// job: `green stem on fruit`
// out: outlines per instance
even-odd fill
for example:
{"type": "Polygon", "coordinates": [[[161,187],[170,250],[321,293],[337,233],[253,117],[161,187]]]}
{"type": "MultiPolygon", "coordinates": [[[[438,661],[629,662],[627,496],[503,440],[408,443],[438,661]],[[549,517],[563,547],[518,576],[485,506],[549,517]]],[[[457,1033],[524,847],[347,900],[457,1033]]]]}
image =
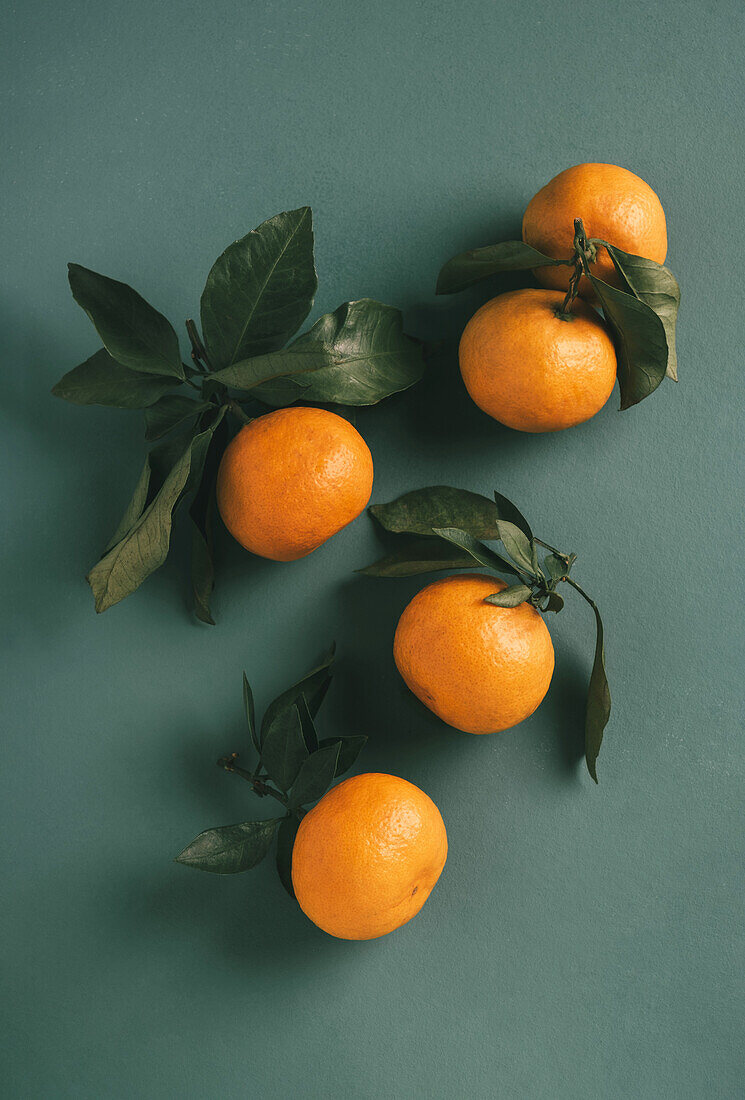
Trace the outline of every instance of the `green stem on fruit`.
{"type": "Polygon", "coordinates": [[[559,319],[567,321],[574,319],[570,311],[573,303],[578,295],[580,282],[583,275],[589,274],[589,264],[595,259],[595,250],[587,238],[582,219],[574,218],[574,270],[569,283],[567,293],[560,309],[556,311],[556,315],[559,319]]]}

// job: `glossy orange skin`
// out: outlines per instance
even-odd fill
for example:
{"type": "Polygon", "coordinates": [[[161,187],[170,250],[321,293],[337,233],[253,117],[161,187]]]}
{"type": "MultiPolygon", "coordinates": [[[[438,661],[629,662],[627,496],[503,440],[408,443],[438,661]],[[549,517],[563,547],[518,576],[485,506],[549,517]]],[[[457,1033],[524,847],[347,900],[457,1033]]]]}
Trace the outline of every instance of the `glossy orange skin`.
{"type": "Polygon", "coordinates": [[[324,409],[293,407],[270,412],[243,427],[224,452],[217,476],[217,504],[224,523],[235,539],[254,554],[278,561],[292,561],[306,556],[358,516],[369,502],[373,480],[373,462],[369,449],[357,430],[345,419],[324,409]]]}
{"type": "Polygon", "coordinates": [[[399,777],[378,773],[368,773],[347,779],[330,790],[302,819],[295,841],[292,858],[292,883],[299,905],[308,918],[330,935],[349,940],[365,940],[383,936],[409,921],[420,910],[440,876],[447,857],[447,835],[440,812],[430,798],[416,786],[399,777]]]}
{"type": "MultiPolygon", "coordinates": [[[[612,164],[584,163],[562,171],[540,190],[530,201],[524,215],[522,227],[523,241],[545,254],[557,259],[571,259],[574,255],[574,218],[582,218],[587,237],[602,239],[626,252],[664,263],[667,252],[667,234],[665,214],[658,196],[646,182],[628,170],[612,164]]],[[[533,270],[536,277],[543,286],[566,290],[572,271],[569,267],[544,267],[533,270]]],[[[613,264],[605,249],[600,249],[592,273],[613,285],[619,285],[613,264]]],[[[580,283],[580,294],[587,297],[595,296],[591,285],[584,276],[580,283]]]]}
{"type": "Polygon", "coordinates": [[[554,667],[554,652],[550,635],[541,615],[527,603],[514,608],[499,608],[485,602],[485,597],[506,587],[504,581],[480,573],[448,576],[422,589],[407,606],[399,621],[394,640],[394,660],[407,686],[423,703],[447,724],[468,733],[485,734],[509,729],[530,716],[543,700],[550,684],[554,667]]]}
{"type": "Polygon", "coordinates": [[[460,370],[469,395],[482,410],[508,427],[532,433],[561,430],[582,423],[596,414],[609,399],[616,379],[617,363],[613,342],[598,312],[579,298],[572,304],[569,321],[556,316],[565,298],[560,291],[525,289],[504,294],[484,304],[470,320],[462,336],[459,349],[460,370]]]}

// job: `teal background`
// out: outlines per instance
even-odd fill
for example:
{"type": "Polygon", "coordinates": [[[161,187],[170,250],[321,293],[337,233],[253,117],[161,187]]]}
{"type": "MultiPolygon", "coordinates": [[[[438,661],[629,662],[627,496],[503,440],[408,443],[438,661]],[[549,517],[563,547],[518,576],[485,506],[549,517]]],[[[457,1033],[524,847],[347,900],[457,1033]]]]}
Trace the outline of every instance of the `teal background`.
{"type": "Polygon", "coordinates": [[[743,1091],[743,965],[742,301],[735,291],[745,242],[741,108],[745,11],[741,4],[536,2],[226,3],[27,2],[8,11],[1,48],[2,112],[3,582],[3,1075],[7,1097],[609,1098],[733,1098],[743,1091]],[[443,301],[432,294],[440,263],[461,249],[517,235],[526,200],[559,169],[584,160],[613,161],[638,172],[659,192],[669,217],[669,262],[683,284],[679,387],[669,383],[640,407],[619,415],[616,396],[590,424],[555,436],[528,437],[500,428],[468,402],[451,352],[416,389],[358,417],[376,460],[375,500],[433,482],[506,493],[525,510],[541,537],[581,556],[574,571],[604,611],[614,707],[594,787],[579,760],[583,698],[593,648],[591,612],[576,598],[551,626],[558,658],[553,687],[537,715],[511,733],[478,739],[446,728],[407,695],[391,661],[396,618],[421,581],[373,581],[351,575],[384,547],[365,516],[304,562],[284,566],[253,559],[221,536],[214,630],[190,620],[181,551],[131,599],[97,619],[83,576],[115,526],[142,464],[139,414],[68,406],[49,397],[51,384],[99,345],[67,289],[65,263],[71,259],[131,283],[177,324],[195,313],[206,270],[225,245],[277,211],[308,202],[314,208],[320,288],[313,315],[365,294],[402,306],[410,332],[454,342],[475,306],[506,282],[443,301]],[[239,678],[246,667],[261,704],[307,668],[334,637],[341,655],[321,732],[369,734],[363,768],[396,772],[425,788],[441,808],[450,836],[450,861],[424,911],[401,932],[371,943],[337,942],[313,927],[283,893],[270,862],[248,875],[218,880],[170,862],[200,829],[271,812],[213,761],[244,744],[239,678]]]}

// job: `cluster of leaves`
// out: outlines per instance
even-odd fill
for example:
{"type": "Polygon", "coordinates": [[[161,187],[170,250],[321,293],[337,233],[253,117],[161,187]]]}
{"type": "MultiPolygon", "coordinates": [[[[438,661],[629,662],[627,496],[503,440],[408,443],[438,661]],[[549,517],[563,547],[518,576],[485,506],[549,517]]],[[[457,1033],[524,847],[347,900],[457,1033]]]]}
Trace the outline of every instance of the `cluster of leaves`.
{"type": "Polygon", "coordinates": [[[370,405],[417,382],[423,371],[422,345],[404,334],[400,311],[369,298],[348,302],[322,317],[306,332],[285,346],[310,312],[317,287],[311,209],[304,207],[275,216],[226,249],[211,268],[200,300],[201,335],[192,319],[185,324],[191,343],[190,364],[182,361],[177,335],[170,322],[127,285],[71,263],[68,278],[74,298],[90,318],[104,346],[61,379],[53,389],[54,395],[76,404],[144,410],[145,440],[152,444],[130,502],[101,559],[87,575],[100,613],[132,593],[167,558],[174,511],[185,497],[191,496],[192,579],[195,613],[204,622],[213,623],[209,603],[214,584],[212,545],[214,487],[219,461],[230,435],[228,412],[240,426],[271,408],[302,402],[354,406],[370,405]],[[188,386],[194,393],[172,391],[188,386]]]}
{"type": "Polygon", "coordinates": [[[219,766],[246,779],[257,797],[272,797],[285,808],[283,816],[212,828],[200,833],[176,858],[176,862],[214,874],[231,874],[250,870],[266,857],[276,836],[276,863],[279,876],[287,891],[294,897],[291,878],[291,855],[297,828],[309,805],[321,798],[333,781],[351,768],[367,740],[365,736],[318,739],[314,721],[330,683],[334,650],[333,646],[323,660],[302,679],[277,697],[268,707],[259,726],[256,721],[252,691],[244,672],[243,687],[245,711],[250,739],[254,752],[254,766],[249,770],[237,765],[238,753],[217,760],[219,766]]]}
{"type": "Polygon", "coordinates": [[[499,272],[535,269],[547,266],[574,266],[577,277],[582,275],[589,280],[613,336],[616,348],[622,411],[637,404],[655,390],[666,376],[677,382],[677,361],[675,345],[675,327],[680,298],[679,284],[668,268],[649,259],[629,254],[602,239],[586,239],[580,219],[575,222],[575,256],[564,261],[551,258],[521,241],[509,241],[464,252],[448,261],[440,271],[436,291],[439,295],[455,293],[499,272]],[[593,264],[600,248],[607,250],[618,276],[619,287],[612,286],[593,273],[593,264]]]}
{"type": "Polygon", "coordinates": [[[560,612],[565,603],[557,587],[564,582],[577,591],[593,609],[596,626],[596,645],[587,698],[585,728],[585,758],[590,775],[597,782],[596,762],[611,709],[610,692],[605,670],[604,633],[602,620],[596,604],[570,575],[576,559],[575,553],[565,554],[534,536],[527,520],[513,503],[496,491],[492,500],[479,494],[447,486],[434,486],[410,492],[389,503],[371,506],[370,512],[385,530],[397,535],[397,545],[393,553],[359,571],[373,577],[405,577],[436,571],[474,568],[474,564],[512,579],[508,587],[487,597],[486,602],[506,609],[527,602],[541,612],[560,612]],[[499,541],[506,556],[486,545],[490,541],[499,541]],[[550,551],[540,563],[538,555],[538,546],[550,551]]]}

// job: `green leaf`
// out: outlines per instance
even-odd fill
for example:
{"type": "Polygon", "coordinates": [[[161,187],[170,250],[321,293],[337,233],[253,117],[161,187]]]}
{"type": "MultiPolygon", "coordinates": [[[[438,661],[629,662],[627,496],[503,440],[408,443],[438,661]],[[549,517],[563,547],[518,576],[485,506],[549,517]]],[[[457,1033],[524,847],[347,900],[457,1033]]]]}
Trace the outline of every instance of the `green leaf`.
{"type": "Polygon", "coordinates": [[[180,499],[188,481],[193,462],[198,460],[200,450],[212,433],[210,428],[190,441],[180,458],[171,469],[154,498],[129,531],[89,572],[87,579],[95,598],[96,612],[103,612],[135,591],[145,579],[165,561],[169,548],[173,512],[180,499]]]}
{"type": "MultiPolygon", "coordinates": [[[[192,466],[190,480],[194,485],[201,478],[189,510],[192,528],[191,580],[195,615],[201,621],[210,625],[215,625],[211,612],[210,601],[215,585],[215,573],[213,555],[213,526],[216,503],[215,496],[215,486],[219,462],[227,440],[227,428],[224,409],[218,412],[212,425],[213,433],[203,463],[203,470],[199,467],[200,455],[192,466]]],[[[207,409],[214,408],[206,404],[207,409]]]]}
{"type": "Polygon", "coordinates": [[[661,320],[648,305],[634,297],[605,283],[590,272],[589,277],[603,310],[606,319],[614,333],[618,363],[618,377],[621,396],[621,410],[626,409],[641,401],[657,388],[665,376],[668,358],[668,349],[664,326],[661,320]]]}
{"type": "Polygon", "coordinates": [[[468,532],[455,528],[440,528],[434,530],[436,534],[464,550],[472,557],[475,562],[487,568],[501,572],[506,572],[522,579],[521,575],[512,564],[478,540],[473,538],[468,532]]]}
{"type": "Polygon", "coordinates": [[[449,294],[461,291],[481,280],[500,272],[534,269],[539,267],[565,265],[567,261],[560,261],[547,256],[521,241],[507,241],[501,243],[467,251],[456,256],[448,261],[439,272],[436,290],[436,294],[449,294]]]}
{"type": "Polygon", "coordinates": [[[147,456],[132,497],[117,528],[104,551],[105,554],[126,536],[145,510],[151,477],[151,469],[149,456],[147,456]]]}
{"type": "Polygon", "coordinates": [[[369,739],[363,734],[340,738],[324,738],[319,743],[319,747],[323,748],[339,744],[339,754],[335,771],[335,778],[347,772],[355,763],[361,751],[369,739]]]}
{"type": "Polygon", "coordinates": [[[255,714],[255,705],[252,690],[244,670],[243,675],[243,696],[244,706],[247,724],[250,736],[254,746],[259,754],[261,750],[256,723],[255,714]]]}
{"type": "Polygon", "coordinates": [[[214,368],[223,368],[247,358],[273,351],[283,346],[297,330],[310,311],[317,287],[317,278],[314,266],[312,216],[310,207],[305,207],[281,213],[263,223],[246,236],[230,245],[215,262],[207,278],[201,301],[201,323],[204,340],[214,368]]]}
{"type": "Polygon", "coordinates": [[[79,405],[96,405],[120,408],[143,408],[152,405],[174,386],[174,379],[160,375],[139,373],[117,362],[103,347],[87,360],[64,375],[51,391],[54,396],[79,405]]]}
{"type": "Polygon", "coordinates": [[[611,711],[611,698],[605,668],[604,633],[602,621],[597,607],[591,602],[596,620],[596,643],[594,661],[589,684],[586,708],[585,737],[585,754],[588,771],[597,784],[596,762],[602,742],[604,730],[609,720],[611,711]]]}
{"type": "Polygon", "coordinates": [[[528,522],[516,506],[507,498],[495,491],[494,495],[498,518],[499,520],[509,522],[518,528],[527,538],[532,545],[534,537],[532,531],[528,522]]]}
{"type": "Polygon", "coordinates": [[[538,562],[535,546],[522,530],[513,523],[500,519],[497,522],[498,536],[507,552],[516,564],[525,572],[540,579],[542,575],[538,562]]]}
{"type": "Polygon", "coordinates": [[[433,486],[409,492],[389,503],[373,505],[369,511],[385,530],[397,533],[432,535],[434,528],[454,527],[464,530],[476,538],[487,539],[496,539],[498,535],[497,523],[498,515],[495,503],[480,494],[448,486],[433,486]]]}
{"type": "Polygon", "coordinates": [[[296,836],[300,822],[294,814],[284,818],[281,822],[277,831],[276,865],[278,874],[283,886],[291,897],[295,898],[291,875],[292,853],[296,836]]]}
{"type": "Polygon", "coordinates": [[[315,718],[328,688],[331,677],[330,667],[333,663],[335,654],[335,644],[329,650],[323,657],[320,663],[301,679],[283,692],[269,704],[263,717],[261,733],[262,744],[269,727],[277,715],[296,704],[300,696],[304,694],[310,715],[315,718]]]}
{"type": "Polygon", "coordinates": [[[517,584],[506,588],[499,592],[485,597],[485,602],[499,607],[508,608],[514,608],[530,599],[532,592],[531,588],[522,584],[517,584]]]}
{"type": "Polygon", "coordinates": [[[308,756],[303,736],[299,712],[296,704],[283,709],[272,718],[262,739],[261,760],[269,775],[283,792],[287,792],[291,787],[303,762],[308,756]]]}
{"type": "Polygon", "coordinates": [[[626,253],[612,245],[603,242],[619,274],[630,292],[652,309],[662,322],[665,332],[668,349],[668,357],[666,371],[667,376],[677,381],[677,362],[675,334],[677,315],[680,302],[680,289],[676,279],[668,268],[649,259],[626,253]]]}
{"type": "Polygon", "coordinates": [[[197,401],[185,396],[176,394],[163,397],[145,410],[145,422],[146,428],[145,437],[147,441],[154,441],[167,434],[178,425],[196,416],[210,407],[209,403],[197,401]]]}
{"type": "Polygon", "coordinates": [[[564,606],[564,599],[558,592],[550,592],[547,597],[546,604],[543,610],[556,613],[560,612],[564,606]]]}
{"type": "Polygon", "coordinates": [[[239,362],[213,375],[227,385],[243,391],[287,376],[302,385],[302,393],[289,395],[293,401],[299,396],[305,401],[360,406],[373,404],[412,385],[421,378],[424,367],[421,345],[404,334],[401,313],[396,309],[368,298],[343,304],[332,313],[323,316],[305,333],[284,350],[239,362]]]}
{"type": "Polygon", "coordinates": [[[313,753],[303,762],[291,791],[291,805],[296,808],[316,801],[321,798],[332,782],[335,775],[340,752],[341,744],[337,742],[320,748],[313,753]]]}
{"type": "Polygon", "coordinates": [[[412,576],[425,573],[453,569],[472,568],[473,564],[472,556],[440,538],[422,536],[408,539],[393,553],[368,566],[356,571],[361,574],[374,577],[386,577],[395,578],[412,576]]]}
{"type": "Polygon", "coordinates": [[[315,752],[319,745],[318,738],[313,719],[309,709],[305,695],[302,694],[298,696],[296,703],[300,715],[301,725],[304,741],[307,749],[309,753],[315,752]]]}
{"type": "Polygon", "coordinates": [[[544,558],[544,572],[551,582],[555,584],[562,580],[569,573],[569,566],[563,559],[552,553],[544,558]]]}
{"type": "Polygon", "coordinates": [[[110,355],[118,362],[134,371],[157,375],[169,375],[183,380],[184,375],[176,333],[170,323],[129,286],[99,274],[76,264],[68,264],[69,281],[73,296],[90,318],[110,355]]]}
{"type": "Polygon", "coordinates": [[[263,860],[269,849],[280,819],[270,819],[264,821],[248,822],[209,829],[199,834],[176,858],[176,862],[204,871],[217,874],[232,874],[250,870],[263,860]]]}

